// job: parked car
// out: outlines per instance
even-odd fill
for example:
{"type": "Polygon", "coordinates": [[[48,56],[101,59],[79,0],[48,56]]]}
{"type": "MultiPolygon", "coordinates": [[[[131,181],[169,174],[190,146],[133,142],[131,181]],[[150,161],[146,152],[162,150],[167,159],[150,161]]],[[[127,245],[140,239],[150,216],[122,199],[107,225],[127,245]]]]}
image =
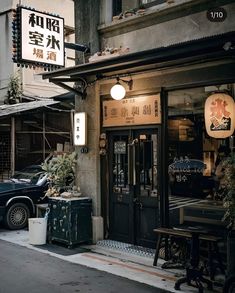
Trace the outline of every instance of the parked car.
{"type": "Polygon", "coordinates": [[[28,167],[27,167],[21,171],[15,173],[13,177],[0,183],[0,221],[3,221],[6,227],[12,230],[21,229],[27,226],[28,222],[28,218],[35,215],[35,205],[41,203],[47,202],[47,197],[45,197],[45,192],[47,189],[47,174],[42,169],[40,165],[33,165],[28,167]]]}

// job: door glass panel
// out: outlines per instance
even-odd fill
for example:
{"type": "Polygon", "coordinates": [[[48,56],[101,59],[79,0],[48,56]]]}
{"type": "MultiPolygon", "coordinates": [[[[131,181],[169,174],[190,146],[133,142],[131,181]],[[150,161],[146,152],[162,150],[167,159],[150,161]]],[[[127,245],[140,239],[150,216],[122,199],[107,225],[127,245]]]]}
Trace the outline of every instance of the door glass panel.
{"type": "Polygon", "coordinates": [[[137,168],[138,166],[139,168],[139,177],[140,195],[143,196],[157,196],[157,134],[141,134],[138,139],[139,143],[138,162],[137,168]]]}
{"type": "Polygon", "coordinates": [[[128,183],[127,176],[127,135],[126,137],[122,136],[118,136],[114,138],[113,147],[113,158],[112,162],[113,182],[113,190],[114,192],[123,193],[129,193],[129,186],[126,184],[128,183]]]}

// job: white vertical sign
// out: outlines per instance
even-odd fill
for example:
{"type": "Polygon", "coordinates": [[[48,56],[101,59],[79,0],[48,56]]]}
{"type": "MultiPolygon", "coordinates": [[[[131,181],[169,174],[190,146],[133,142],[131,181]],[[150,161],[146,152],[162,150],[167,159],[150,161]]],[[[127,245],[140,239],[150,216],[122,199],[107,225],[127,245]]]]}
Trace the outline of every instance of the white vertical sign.
{"type": "Polygon", "coordinates": [[[81,146],[85,146],[87,143],[87,115],[85,112],[81,112],[79,113],[75,113],[74,116],[74,145],[81,146]]]}

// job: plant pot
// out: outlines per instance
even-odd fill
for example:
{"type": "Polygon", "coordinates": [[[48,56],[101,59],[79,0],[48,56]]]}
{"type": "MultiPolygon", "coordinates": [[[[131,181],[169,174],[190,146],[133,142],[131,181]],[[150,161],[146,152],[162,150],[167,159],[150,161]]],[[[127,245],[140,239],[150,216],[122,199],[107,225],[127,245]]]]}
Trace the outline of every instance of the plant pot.
{"type": "Polygon", "coordinates": [[[146,10],[144,9],[138,9],[137,12],[138,15],[142,15],[145,14],[146,10]]]}

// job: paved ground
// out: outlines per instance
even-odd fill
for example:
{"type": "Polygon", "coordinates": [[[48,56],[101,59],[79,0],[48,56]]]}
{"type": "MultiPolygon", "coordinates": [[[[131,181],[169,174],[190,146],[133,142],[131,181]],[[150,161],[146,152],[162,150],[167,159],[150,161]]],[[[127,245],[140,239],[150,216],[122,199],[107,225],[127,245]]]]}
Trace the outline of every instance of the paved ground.
{"type": "MultiPolygon", "coordinates": [[[[164,260],[159,259],[157,268],[152,266],[153,258],[142,257],[110,249],[105,249],[95,245],[79,247],[73,249],[69,249],[65,247],[52,244],[37,246],[29,244],[29,234],[28,230],[11,231],[0,228],[0,239],[8,242],[0,242],[0,262],[2,265],[2,259],[8,260],[6,256],[11,252],[2,251],[2,243],[10,247],[13,243],[16,251],[22,251],[22,246],[29,254],[28,262],[31,263],[31,257],[37,252],[41,256],[36,259],[34,263],[35,266],[34,271],[29,270],[28,278],[30,283],[33,278],[34,273],[37,277],[37,265],[40,271],[45,268],[45,275],[38,275],[39,280],[44,279],[48,281],[48,284],[44,284],[46,288],[56,282],[62,287],[62,291],[44,291],[45,293],[62,292],[80,292],[78,291],[68,291],[65,284],[73,281],[74,287],[79,282],[85,284],[85,278],[78,279],[77,273],[73,276],[74,265],[82,265],[83,269],[93,268],[98,275],[92,275],[97,285],[97,290],[101,289],[97,283],[100,279],[99,274],[104,274],[100,272],[107,272],[111,274],[108,278],[113,278],[113,275],[125,278],[137,282],[136,286],[142,286],[144,284],[152,286],[152,288],[147,286],[146,289],[151,291],[133,291],[129,290],[128,292],[161,292],[160,289],[170,292],[179,292],[174,289],[174,284],[177,279],[185,274],[185,270],[162,269],[161,266],[164,260]],[[56,271],[50,271],[50,264],[43,261],[44,257],[54,261],[51,262],[58,262],[59,268],[65,266],[58,276],[56,271]],[[68,279],[64,280],[63,278],[69,278],[71,273],[74,280],[68,279]]],[[[21,293],[18,289],[14,291],[2,291],[2,279],[5,284],[5,277],[8,276],[10,285],[14,285],[14,277],[17,276],[19,278],[21,271],[21,265],[27,262],[23,255],[19,257],[17,253],[12,259],[12,265],[14,265],[14,258],[19,261],[19,266],[12,268],[12,272],[8,272],[3,279],[2,268],[0,268],[0,293],[21,293]]],[[[125,285],[121,288],[114,286],[109,287],[109,281],[106,289],[101,292],[125,292],[125,285]],[[106,291],[110,289],[116,291],[106,291]]],[[[180,293],[197,293],[198,289],[182,284],[180,293]]],[[[36,293],[40,291],[23,290],[22,292],[36,293]]],[[[221,288],[215,288],[214,292],[221,292],[221,288]]],[[[23,279],[23,285],[27,284],[23,279]]],[[[84,293],[91,291],[79,291],[84,293]]],[[[102,291],[92,291],[98,293],[102,291]]],[[[208,292],[206,289],[204,293],[208,292]]]]}
{"type": "Polygon", "coordinates": [[[14,244],[0,240],[0,257],[1,261],[0,286],[0,293],[23,293],[27,292],[34,293],[57,293],[64,292],[68,293],[72,292],[93,293],[113,293],[118,292],[127,293],[145,293],[149,292],[162,293],[164,290],[159,289],[124,278],[73,263],[64,261],[58,258],[14,244]]]}

